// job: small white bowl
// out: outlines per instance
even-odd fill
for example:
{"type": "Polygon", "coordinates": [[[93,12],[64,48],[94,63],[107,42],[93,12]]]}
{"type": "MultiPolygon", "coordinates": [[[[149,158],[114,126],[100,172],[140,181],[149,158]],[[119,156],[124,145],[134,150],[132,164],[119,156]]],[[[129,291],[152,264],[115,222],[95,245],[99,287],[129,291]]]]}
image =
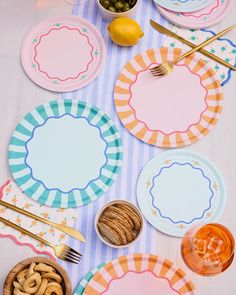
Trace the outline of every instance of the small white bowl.
{"type": "Polygon", "coordinates": [[[136,16],[137,10],[139,3],[140,0],[137,0],[136,4],[129,10],[125,12],[116,13],[118,12],[112,12],[106,9],[100,4],[99,0],[97,0],[97,3],[102,16],[106,21],[110,22],[116,18],[127,17],[132,18],[136,16]]]}
{"type": "Polygon", "coordinates": [[[144,225],[143,221],[143,217],[141,211],[133,204],[125,200],[116,200],[108,203],[99,210],[95,218],[95,230],[97,235],[104,244],[113,248],[119,248],[117,249],[129,247],[134,244],[140,237],[143,230],[144,225]],[[118,246],[111,243],[100,234],[97,224],[100,217],[103,213],[109,206],[113,205],[115,204],[125,204],[129,206],[139,215],[141,223],[141,227],[139,232],[136,238],[131,242],[125,245],[118,246]]]}

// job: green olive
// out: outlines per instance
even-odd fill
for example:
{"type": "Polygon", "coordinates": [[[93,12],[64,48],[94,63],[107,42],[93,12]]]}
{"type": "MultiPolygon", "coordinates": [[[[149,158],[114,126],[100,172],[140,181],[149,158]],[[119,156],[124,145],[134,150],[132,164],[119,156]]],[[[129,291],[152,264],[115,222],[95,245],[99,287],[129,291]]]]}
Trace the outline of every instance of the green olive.
{"type": "Polygon", "coordinates": [[[131,9],[128,7],[123,7],[123,12],[129,11],[131,9]]]}
{"type": "Polygon", "coordinates": [[[110,5],[110,1],[109,0],[105,0],[102,4],[103,7],[107,9],[110,5]]]}
{"type": "Polygon", "coordinates": [[[114,4],[118,1],[116,0],[110,0],[111,3],[114,4]]]}
{"type": "Polygon", "coordinates": [[[130,6],[128,2],[124,2],[123,6],[125,6],[122,8],[126,8],[130,9],[130,6]]]}
{"type": "Polygon", "coordinates": [[[115,3],[115,8],[118,10],[123,8],[123,3],[120,1],[119,1],[115,3]]]}
{"type": "Polygon", "coordinates": [[[115,7],[111,6],[110,7],[109,5],[108,10],[112,12],[116,12],[116,11],[115,7]]]}
{"type": "Polygon", "coordinates": [[[128,3],[131,4],[129,5],[133,7],[136,3],[136,0],[129,0],[128,3]]]}

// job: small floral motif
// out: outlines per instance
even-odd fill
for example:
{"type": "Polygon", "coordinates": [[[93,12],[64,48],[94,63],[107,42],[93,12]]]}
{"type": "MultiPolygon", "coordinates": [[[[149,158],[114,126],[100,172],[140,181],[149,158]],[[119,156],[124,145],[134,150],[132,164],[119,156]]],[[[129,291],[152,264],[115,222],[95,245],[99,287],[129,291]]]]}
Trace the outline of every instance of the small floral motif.
{"type": "Polygon", "coordinates": [[[158,213],[157,211],[152,209],[152,213],[155,217],[156,215],[157,217],[158,213]]]}
{"type": "Polygon", "coordinates": [[[67,225],[67,221],[65,217],[64,221],[63,219],[61,223],[63,225],[67,225]]]}
{"type": "Polygon", "coordinates": [[[5,190],[6,193],[10,193],[11,191],[11,186],[10,185],[6,187],[5,190]]]}
{"type": "Polygon", "coordinates": [[[184,229],[186,227],[182,224],[181,223],[178,227],[181,229],[184,229]]]}
{"type": "Polygon", "coordinates": [[[49,230],[49,234],[50,233],[54,235],[55,231],[55,230],[52,226],[49,230]]]}
{"type": "Polygon", "coordinates": [[[66,235],[65,237],[65,234],[60,234],[59,239],[61,240],[65,239],[66,235]]]}
{"type": "Polygon", "coordinates": [[[56,23],[55,25],[56,27],[60,27],[62,25],[60,23],[56,23]]]}
{"type": "Polygon", "coordinates": [[[31,223],[30,227],[36,226],[37,224],[37,220],[33,220],[31,223]]]}
{"type": "Polygon", "coordinates": [[[49,219],[49,214],[46,212],[40,214],[44,217],[42,218],[49,219]]]}
{"type": "Polygon", "coordinates": [[[195,161],[192,163],[196,166],[199,166],[201,164],[197,161],[195,161]]]}
{"type": "Polygon", "coordinates": [[[37,38],[34,38],[33,41],[33,43],[36,43],[37,42],[37,38]]]}
{"type": "Polygon", "coordinates": [[[65,212],[65,208],[61,208],[57,209],[57,212],[64,213],[65,212]]]}
{"type": "Polygon", "coordinates": [[[13,204],[16,204],[17,202],[17,198],[15,197],[13,197],[11,201],[12,201],[13,204]]]}
{"type": "Polygon", "coordinates": [[[222,52],[226,51],[227,47],[228,46],[222,46],[221,49],[222,52]]]}
{"type": "Polygon", "coordinates": [[[23,209],[29,209],[31,207],[30,203],[25,203],[23,207],[23,209]]]}
{"type": "Polygon", "coordinates": [[[44,243],[40,242],[38,245],[39,248],[44,248],[46,245],[44,243]]]}
{"type": "Polygon", "coordinates": [[[1,207],[0,210],[0,214],[4,214],[6,210],[6,208],[1,207]]]}
{"type": "Polygon", "coordinates": [[[151,185],[150,179],[148,179],[146,184],[146,188],[149,188],[151,185]]]}
{"type": "Polygon", "coordinates": [[[39,232],[38,235],[41,239],[46,233],[42,232],[39,232]]]}
{"type": "Polygon", "coordinates": [[[207,218],[211,217],[212,213],[210,212],[207,213],[207,218]]]}
{"type": "Polygon", "coordinates": [[[218,189],[218,184],[214,182],[213,187],[213,188],[216,192],[218,189]]]}
{"type": "Polygon", "coordinates": [[[165,160],[163,163],[166,165],[170,164],[171,162],[171,160],[165,160]]]}
{"type": "Polygon", "coordinates": [[[15,221],[18,225],[21,223],[21,217],[20,219],[19,214],[15,221]]]}

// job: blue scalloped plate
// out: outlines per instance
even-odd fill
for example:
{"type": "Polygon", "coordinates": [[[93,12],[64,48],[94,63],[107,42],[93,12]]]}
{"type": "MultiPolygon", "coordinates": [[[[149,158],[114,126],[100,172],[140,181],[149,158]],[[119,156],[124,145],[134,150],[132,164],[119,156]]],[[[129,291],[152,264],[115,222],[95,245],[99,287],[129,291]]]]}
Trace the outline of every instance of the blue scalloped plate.
{"type": "Polygon", "coordinates": [[[177,12],[191,12],[199,10],[204,8],[212,2],[212,0],[154,0],[155,3],[169,10],[177,12]]]}
{"type": "Polygon", "coordinates": [[[218,219],[224,210],[226,199],[226,191],[224,182],[222,176],[213,163],[206,158],[196,153],[185,150],[173,150],[175,151],[164,152],[152,159],[144,168],[140,175],[137,186],[137,195],[139,207],[147,220],[157,229],[169,235],[180,237],[184,235],[189,228],[198,223],[207,223],[212,222],[218,219]]]}
{"type": "Polygon", "coordinates": [[[9,150],[8,155],[10,170],[15,181],[18,185],[28,196],[42,204],[54,207],[67,208],[85,205],[95,200],[107,191],[117,176],[121,168],[122,156],[122,145],[120,135],[117,129],[107,115],[97,108],[81,101],[77,102],[73,102],[70,100],[54,101],[39,106],[25,116],[16,127],[9,144],[9,150]]]}

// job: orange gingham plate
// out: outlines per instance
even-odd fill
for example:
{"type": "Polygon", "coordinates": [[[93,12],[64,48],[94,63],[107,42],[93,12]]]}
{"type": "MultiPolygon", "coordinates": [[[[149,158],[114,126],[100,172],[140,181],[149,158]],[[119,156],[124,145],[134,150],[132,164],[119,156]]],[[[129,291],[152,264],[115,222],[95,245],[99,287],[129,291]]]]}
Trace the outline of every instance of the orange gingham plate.
{"type": "MultiPolygon", "coordinates": [[[[223,96],[220,83],[214,71],[197,55],[192,55],[179,62],[172,74],[167,77],[157,78],[152,77],[148,70],[149,68],[166,60],[174,60],[183,53],[182,49],[176,48],[174,49],[162,48],[160,49],[150,49],[136,56],[127,63],[119,75],[115,84],[114,95],[116,109],[120,119],[129,132],[142,141],[155,146],[170,148],[185,146],[192,144],[207,134],[217,122],[222,109],[222,104],[223,96]],[[150,117],[154,116],[152,109],[163,107],[166,98],[171,89],[177,89],[175,94],[179,94],[178,101],[181,97],[181,93],[186,96],[189,90],[191,102],[185,108],[184,99],[182,103],[183,107],[179,102],[181,113],[172,120],[174,114],[173,111],[176,107],[172,106],[172,114],[165,111],[159,111],[158,120],[161,116],[161,125],[167,125],[168,132],[158,127],[159,122],[151,122],[155,128],[150,128],[149,119],[149,112],[151,112],[150,117]],[[154,86],[150,83],[155,83],[157,88],[155,92],[157,97],[162,97],[164,101],[157,103],[153,97],[152,99],[153,106],[147,108],[147,100],[153,91],[148,94],[149,88],[154,86]],[[145,81],[141,86],[136,85],[141,74],[145,81]],[[139,96],[139,112],[141,116],[137,112],[133,105],[137,101],[139,96]],[[180,121],[190,116],[189,123],[180,121]],[[194,88],[189,89],[191,80],[194,82],[194,88]],[[183,87],[179,85],[184,78],[186,82],[183,87]],[[145,120],[140,119],[146,109],[145,120]],[[143,102],[140,103],[140,97],[143,90],[143,102]],[[199,104],[205,102],[204,110],[199,104]],[[173,129],[179,124],[182,129],[173,129]],[[205,91],[204,95],[200,96],[200,91],[205,91]],[[191,122],[190,112],[194,114],[191,122]],[[172,84],[168,84],[168,80],[163,79],[170,79],[172,84]],[[137,93],[135,98],[133,92],[137,93]],[[166,84],[168,87],[162,86],[166,84]],[[178,93],[178,86],[180,91],[178,93]],[[159,79],[154,81],[153,79],[159,79]]],[[[178,97],[169,95],[169,102],[176,102],[178,97]]],[[[188,98],[185,97],[185,104],[188,98]]]]}
{"type": "MultiPolygon", "coordinates": [[[[141,276],[148,273],[152,274],[157,281],[158,284],[166,283],[167,289],[171,292],[167,294],[177,294],[194,295],[195,287],[192,282],[188,280],[183,270],[174,266],[172,262],[154,255],[144,254],[134,254],[126,256],[122,256],[105,264],[101,269],[97,271],[87,285],[84,291],[84,295],[113,294],[117,294],[117,287],[124,286],[125,278],[128,273],[132,273],[141,276]],[[114,288],[114,284],[116,284],[115,290],[114,288]]],[[[162,293],[158,293],[157,289],[149,290],[150,286],[146,284],[144,286],[144,294],[164,294],[162,293]]],[[[124,290],[125,294],[131,294],[128,290],[124,290]]],[[[135,281],[129,283],[135,284],[135,281]]],[[[139,290],[140,294],[143,290],[139,290]]],[[[136,284],[137,282],[137,277],[136,278],[136,284]]]]}

